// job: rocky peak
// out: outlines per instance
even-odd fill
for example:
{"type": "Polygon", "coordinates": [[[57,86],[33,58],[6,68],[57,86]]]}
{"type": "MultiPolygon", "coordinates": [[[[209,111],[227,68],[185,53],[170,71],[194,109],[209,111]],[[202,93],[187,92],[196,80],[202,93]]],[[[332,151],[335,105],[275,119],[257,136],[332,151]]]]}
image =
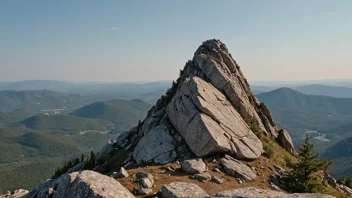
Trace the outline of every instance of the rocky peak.
{"type": "Polygon", "coordinates": [[[257,135],[262,133],[269,137],[274,138],[278,137],[278,130],[267,107],[259,102],[257,98],[252,94],[249,85],[240,68],[229,52],[225,44],[218,40],[213,39],[204,42],[196,51],[192,60],[187,62],[178,79],[163,97],[158,100],[155,106],[149,111],[146,119],[136,127],[118,137],[116,146],[129,152],[129,157],[125,161],[125,165],[138,164],[151,162],[165,164],[178,159],[188,158],[192,156],[202,157],[217,153],[226,153],[238,159],[257,159],[263,152],[263,146],[257,135]]]}

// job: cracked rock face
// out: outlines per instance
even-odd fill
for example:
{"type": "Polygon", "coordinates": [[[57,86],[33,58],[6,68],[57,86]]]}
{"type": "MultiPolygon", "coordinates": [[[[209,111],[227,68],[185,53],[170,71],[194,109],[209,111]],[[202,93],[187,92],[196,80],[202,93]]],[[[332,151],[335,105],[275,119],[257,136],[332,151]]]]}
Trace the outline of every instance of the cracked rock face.
{"type": "Polygon", "coordinates": [[[159,126],[154,128],[146,135],[141,138],[136,147],[133,154],[133,157],[138,164],[145,162],[149,162],[152,161],[159,164],[166,164],[173,161],[177,157],[176,155],[173,137],[169,135],[167,126],[159,126]]]}
{"type": "Polygon", "coordinates": [[[257,137],[250,129],[241,116],[235,109],[222,93],[209,83],[197,77],[191,77],[182,82],[179,89],[168,106],[167,111],[170,121],[176,129],[184,138],[186,142],[192,150],[195,155],[200,156],[204,156],[218,152],[229,152],[239,158],[254,159],[258,158],[263,151],[261,142],[257,137]]]}
{"type": "Polygon", "coordinates": [[[196,51],[192,60],[187,62],[179,77],[165,95],[161,97],[148,113],[146,119],[137,126],[119,137],[116,144],[121,149],[127,150],[134,148],[132,159],[135,164],[150,162],[164,164],[176,160],[182,160],[197,156],[201,157],[217,153],[227,153],[235,158],[251,160],[256,159],[263,153],[263,147],[261,142],[254,133],[263,133],[269,137],[274,138],[278,137],[278,130],[267,107],[252,95],[249,85],[240,68],[228,51],[226,46],[218,40],[207,40],[196,51]]]}

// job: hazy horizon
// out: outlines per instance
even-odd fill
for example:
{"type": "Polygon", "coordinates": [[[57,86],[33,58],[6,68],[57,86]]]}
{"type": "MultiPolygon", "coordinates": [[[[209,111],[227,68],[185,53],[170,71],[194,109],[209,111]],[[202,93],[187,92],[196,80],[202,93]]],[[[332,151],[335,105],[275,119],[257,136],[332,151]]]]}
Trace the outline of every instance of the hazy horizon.
{"type": "Polygon", "coordinates": [[[36,79],[82,82],[149,82],[174,80],[198,47],[204,40],[216,38],[224,42],[250,82],[265,81],[301,81],[335,79],[351,79],[352,71],[350,53],[352,26],[351,1],[343,0],[334,2],[313,0],[308,2],[301,0],[289,2],[276,0],[264,1],[223,1],[222,3],[210,1],[179,1],[175,2],[153,1],[146,3],[115,1],[67,1],[53,2],[41,0],[34,2],[3,2],[0,11],[0,81],[38,80],[36,79]]]}

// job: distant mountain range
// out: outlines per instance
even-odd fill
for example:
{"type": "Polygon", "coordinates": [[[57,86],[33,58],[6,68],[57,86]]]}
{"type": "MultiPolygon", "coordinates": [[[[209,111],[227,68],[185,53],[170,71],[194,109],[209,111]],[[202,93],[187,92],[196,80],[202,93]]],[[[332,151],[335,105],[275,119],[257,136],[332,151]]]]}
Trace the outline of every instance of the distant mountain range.
{"type": "Polygon", "coordinates": [[[152,106],[152,105],[141,100],[128,100],[114,99],[116,100],[111,100],[104,102],[96,102],[76,110],[70,114],[72,115],[85,118],[89,118],[105,120],[111,122],[115,124],[115,132],[118,133],[123,132],[129,129],[137,124],[139,120],[143,120],[145,117],[147,112],[152,106]]]}
{"type": "Polygon", "coordinates": [[[6,82],[0,82],[0,91],[9,90],[23,91],[44,90],[44,89],[53,91],[66,93],[73,94],[81,96],[86,96],[91,98],[95,98],[95,101],[104,100],[114,99],[118,98],[125,99],[131,99],[142,98],[143,94],[148,94],[148,98],[145,99],[145,101],[149,101],[153,103],[160,97],[160,93],[165,93],[167,89],[171,86],[171,81],[163,81],[143,83],[134,82],[105,83],[86,82],[78,83],[74,82],[39,80],[28,80],[30,81],[6,82]]]}
{"type": "Polygon", "coordinates": [[[95,119],[82,118],[74,116],[68,115],[38,115],[25,119],[19,123],[23,125],[28,128],[38,130],[53,130],[70,131],[74,131],[78,132],[82,131],[93,130],[106,131],[114,128],[113,123],[107,121],[95,119]]]}
{"type": "Polygon", "coordinates": [[[339,98],[352,98],[352,88],[345,87],[329,86],[325,85],[313,84],[314,85],[301,86],[293,88],[298,91],[306,94],[315,95],[329,96],[339,98]]]}
{"type": "Polygon", "coordinates": [[[74,97],[70,95],[52,91],[51,90],[21,91],[16,91],[10,90],[8,91],[0,91],[0,111],[11,112],[15,111],[19,109],[26,109],[33,112],[39,111],[47,109],[61,109],[65,108],[68,109],[72,109],[83,106],[86,102],[77,97],[74,97]]]}
{"type": "Polygon", "coordinates": [[[321,96],[311,95],[304,94],[289,88],[281,88],[276,90],[269,92],[257,95],[258,99],[265,102],[266,104],[284,109],[291,109],[314,113],[329,115],[341,114],[344,115],[352,115],[352,98],[337,98],[325,96],[321,96]]]}

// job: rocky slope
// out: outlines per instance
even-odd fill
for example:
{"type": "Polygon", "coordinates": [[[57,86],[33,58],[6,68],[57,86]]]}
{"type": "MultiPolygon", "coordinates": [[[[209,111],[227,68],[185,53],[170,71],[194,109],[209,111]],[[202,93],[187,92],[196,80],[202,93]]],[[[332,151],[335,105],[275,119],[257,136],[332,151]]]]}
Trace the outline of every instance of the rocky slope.
{"type": "MultiPolygon", "coordinates": [[[[108,175],[103,175],[90,171],[81,172],[82,166],[76,167],[59,178],[47,182],[30,192],[26,197],[133,197],[130,192],[138,196],[150,195],[167,198],[188,197],[287,197],[287,193],[281,192],[279,178],[287,173],[283,167],[285,163],[284,158],[294,158],[295,152],[291,138],[286,130],[278,130],[267,107],[252,95],[250,88],[238,65],[228,51],[225,45],[218,40],[208,40],[203,43],[195,53],[192,61],[187,62],[178,79],[168,91],[165,96],[161,97],[148,113],[146,119],[135,127],[119,136],[116,141],[110,141],[101,151],[95,161],[95,171],[108,175]],[[262,156],[263,152],[274,157],[272,159],[262,156]],[[264,151],[269,146],[272,152],[264,151]],[[261,187],[259,188],[243,188],[245,187],[261,187]]],[[[314,194],[293,194],[288,197],[330,197],[324,195],[314,194]]]]}

